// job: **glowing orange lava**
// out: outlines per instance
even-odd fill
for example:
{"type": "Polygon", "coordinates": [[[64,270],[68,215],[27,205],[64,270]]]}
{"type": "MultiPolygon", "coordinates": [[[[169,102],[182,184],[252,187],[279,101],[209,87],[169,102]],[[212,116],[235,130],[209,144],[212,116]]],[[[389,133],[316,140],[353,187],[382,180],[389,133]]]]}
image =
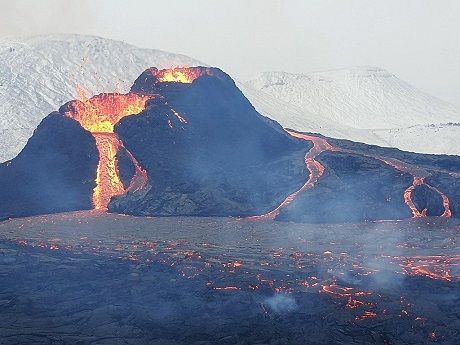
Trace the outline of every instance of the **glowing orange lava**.
{"type": "Polygon", "coordinates": [[[115,133],[94,133],[93,135],[96,140],[96,144],[99,151],[99,163],[97,168],[96,185],[93,194],[93,204],[96,209],[105,209],[110,201],[111,196],[121,195],[124,191],[124,187],[120,179],[116,158],[116,154],[121,146],[121,144],[115,133]]]}
{"type": "Polygon", "coordinates": [[[151,97],[132,93],[124,94],[111,93],[109,94],[101,94],[88,99],[80,90],[79,94],[83,101],[76,100],[71,102],[68,110],[65,115],[78,121],[84,128],[92,133],[113,133],[113,126],[125,116],[133,114],[137,114],[144,110],[146,101],[151,97]]]}
{"type": "Polygon", "coordinates": [[[430,185],[425,183],[426,186],[440,195],[442,199],[443,203],[444,211],[441,217],[445,217],[448,218],[452,216],[452,213],[450,209],[450,202],[447,196],[439,190],[436,188],[430,185]]]}
{"type": "Polygon", "coordinates": [[[294,137],[313,142],[313,147],[305,154],[305,162],[307,169],[310,173],[308,179],[301,188],[287,196],[275,209],[265,214],[249,217],[250,220],[275,219],[280,213],[281,209],[292,203],[295,198],[301,193],[308,189],[312,188],[317,182],[324,172],[324,167],[320,162],[315,160],[315,157],[324,151],[333,150],[333,148],[326,140],[322,138],[300,133],[294,131],[286,130],[287,133],[294,137]]]}
{"type": "Polygon", "coordinates": [[[453,281],[460,281],[460,275],[457,273],[460,266],[460,255],[455,255],[451,256],[445,255],[434,255],[430,256],[396,257],[391,258],[398,263],[403,270],[404,274],[412,276],[423,276],[434,280],[453,281]]]}
{"type": "Polygon", "coordinates": [[[84,128],[92,133],[96,141],[96,145],[99,153],[99,161],[96,174],[96,186],[93,191],[93,197],[92,199],[94,208],[98,210],[106,210],[109,202],[113,196],[117,196],[123,194],[127,191],[136,191],[146,186],[147,182],[147,175],[146,171],[142,169],[137,161],[130,152],[126,150],[131,160],[135,167],[135,174],[126,191],[120,178],[117,159],[117,153],[123,144],[114,131],[114,125],[121,120],[125,116],[137,114],[144,110],[146,102],[150,97],[132,93],[124,94],[110,93],[112,94],[101,94],[88,99],[83,90],[79,87],[78,92],[82,100],[75,100],[70,103],[65,115],[78,121],[84,128]]]}
{"type": "Polygon", "coordinates": [[[413,184],[407,188],[404,193],[404,200],[405,202],[411,210],[414,218],[426,217],[427,211],[426,207],[422,212],[418,210],[415,204],[412,199],[412,192],[417,186],[424,185],[435,192],[439,194],[442,198],[444,211],[441,217],[447,217],[445,218],[451,217],[452,214],[450,208],[450,202],[447,196],[440,191],[436,188],[426,183],[423,177],[414,176],[413,184]]]}
{"type": "Polygon", "coordinates": [[[399,160],[395,159],[380,157],[377,156],[373,158],[378,159],[387,164],[391,166],[397,170],[402,172],[411,174],[413,177],[413,183],[405,190],[404,195],[404,201],[410,209],[412,213],[414,218],[426,217],[427,209],[422,210],[418,210],[415,204],[412,199],[412,192],[417,186],[424,185],[428,188],[439,194],[442,198],[444,211],[441,217],[451,217],[450,202],[446,195],[436,188],[426,183],[425,180],[426,177],[431,176],[429,172],[422,168],[417,167],[399,160]]]}
{"type": "Polygon", "coordinates": [[[178,67],[176,68],[160,70],[155,69],[151,69],[152,74],[161,82],[170,82],[187,83],[191,83],[200,76],[211,73],[208,68],[198,67],[178,67]]]}
{"type": "MultiPolygon", "coordinates": [[[[325,293],[334,298],[339,299],[346,301],[345,308],[350,309],[363,309],[361,308],[369,309],[374,307],[374,304],[366,301],[365,299],[373,294],[370,292],[362,291],[349,287],[339,286],[335,280],[330,284],[325,284],[321,286],[320,292],[325,293]]],[[[359,321],[377,316],[375,312],[371,310],[365,310],[363,315],[356,316],[355,320],[359,321]]]]}

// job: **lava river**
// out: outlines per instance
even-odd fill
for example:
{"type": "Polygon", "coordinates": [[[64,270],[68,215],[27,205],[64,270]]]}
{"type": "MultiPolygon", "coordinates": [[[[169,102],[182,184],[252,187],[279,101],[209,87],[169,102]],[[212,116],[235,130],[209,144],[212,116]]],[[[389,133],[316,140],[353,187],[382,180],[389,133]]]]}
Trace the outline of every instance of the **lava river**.
{"type": "Polygon", "coordinates": [[[110,93],[106,94],[101,94],[88,99],[87,97],[83,96],[82,101],[76,100],[71,102],[68,110],[65,115],[78,121],[86,130],[90,131],[95,139],[97,148],[99,153],[99,161],[96,174],[96,186],[93,191],[93,205],[96,210],[106,210],[111,198],[124,193],[129,190],[138,190],[144,187],[148,181],[146,172],[140,165],[131,153],[125,148],[135,168],[135,174],[127,188],[123,184],[120,178],[117,159],[117,152],[123,147],[123,143],[114,131],[114,125],[125,116],[137,114],[144,110],[146,102],[150,97],[131,93],[125,94],[110,93]]]}

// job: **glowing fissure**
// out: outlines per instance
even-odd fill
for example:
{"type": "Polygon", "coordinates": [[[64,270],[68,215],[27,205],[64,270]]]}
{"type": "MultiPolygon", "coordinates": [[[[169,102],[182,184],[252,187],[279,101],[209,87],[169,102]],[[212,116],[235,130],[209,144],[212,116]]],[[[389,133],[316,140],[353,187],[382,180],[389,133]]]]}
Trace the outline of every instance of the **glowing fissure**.
{"type": "Polygon", "coordinates": [[[112,197],[121,195],[128,191],[137,191],[145,187],[148,182],[147,174],[134,157],[126,148],[125,149],[135,168],[135,175],[131,180],[129,186],[125,189],[120,177],[117,158],[117,154],[120,148],[124,147],[122,142],[114,131],[114,125],[121,120],[125,116],[137,114],[144,110],[146,102],[152,96],[146,96],[132,93],[124,94],[110,93],[112,94],[101,94],[88,99],[83,90],[79,87],[78,92],[82,101],[76,100],[71,102],[65,115],[78,121],[86,130],[90,131],[95,139],[99,155],[99,160],[96,173],[96,186],[93,191],[92,201],[95,209],[100,210],[106,210],[109,203],[112,197]]]}

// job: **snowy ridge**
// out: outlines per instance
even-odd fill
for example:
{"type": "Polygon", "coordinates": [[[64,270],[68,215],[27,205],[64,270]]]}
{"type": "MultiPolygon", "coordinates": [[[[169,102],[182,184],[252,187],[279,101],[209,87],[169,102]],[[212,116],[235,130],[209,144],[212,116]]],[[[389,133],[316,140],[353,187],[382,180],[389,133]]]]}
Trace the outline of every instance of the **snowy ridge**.
{"type": "Polygon", "coordinates": [[[90,95],[106,92],[127,92],[133,82],[147,67],[154,66],[161,68],[203,65],[198,61],[185,56],[152,49],[143,49],[118,41],[91,36],[71,35],[49,35],[10,41],[0,42],[0,139],[2,146],[0,153],[0,163],[17,155],[42,119],[49,113],[55,110],[64,103],[77,97],[77,84],[90,95]]]}
{"type": "MultiPolygon", "coordinates": [[[[267,72],[244,84],[249,90],[254,89],[264,94],[268,98],[273,98],[290,104],[297,109],[295,115],[275,108],[271,109],[265,108],[265,114],[273,118],[285,126],[305,131],[316,132],[329,136],[353,140],[382,146],[397,147],[404,150],[417,152],[460,155],[460,126],[454,124],[460,122],[460,111],[454,106],[419,90],[385,70],[377,67],[355,67],[355,68],[313,73],[306,75],[299,75],[281,72],[267,72]]],[[[257,108],[258,98],[254,102],[257,108]]]]}
{"type": "Polygon", "coordinates": [[[301,75],[292,74],[281,72],[272,72],[264,73],[257,78],[246,83],[257,89],[294,105],[303,110],[334,122],[355,128],[366,129],[387,129],[404,127],[415,125],[459,121],[459,114],[458,109],[448,103],[427,94],[419,90],[383,69],[376,67],[356,67],[349,69],[345,69],[301,75]]]}

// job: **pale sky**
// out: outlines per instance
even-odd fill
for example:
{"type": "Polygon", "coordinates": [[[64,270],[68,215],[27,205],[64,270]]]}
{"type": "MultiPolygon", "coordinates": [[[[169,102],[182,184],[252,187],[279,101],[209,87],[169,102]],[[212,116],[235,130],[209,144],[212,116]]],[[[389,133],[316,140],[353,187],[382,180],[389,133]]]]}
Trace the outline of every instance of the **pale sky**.
{"type": "Polygon", "coordinates": [[[154,48],[184,54],[220,68],[243,81],[265,71],[284,71],[296,73],[303,73],[361,65],[381,66],[419,88],[460,106],[460,0],[454,0],[231,0],[168,0],[164,1],[134,0],[0,0],[0,36],[31,35],[54,33],[74,33],[89,34],[121,40],[142,47],[154,48]]]}

